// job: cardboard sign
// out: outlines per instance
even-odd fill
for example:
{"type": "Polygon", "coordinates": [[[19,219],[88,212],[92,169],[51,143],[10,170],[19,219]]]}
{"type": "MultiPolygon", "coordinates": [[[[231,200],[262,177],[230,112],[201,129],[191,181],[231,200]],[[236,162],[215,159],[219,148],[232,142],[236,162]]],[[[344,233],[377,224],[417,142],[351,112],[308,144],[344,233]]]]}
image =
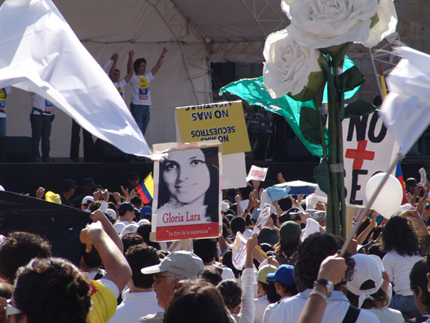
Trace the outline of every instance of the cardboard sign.
{"type": "Polygon", "coordinates": [[[263,168],[252,165],[248,175],[246,178],[247,181],[254,180],[260,181],[264,181],[266,177],[268,170],[268,168],[263,168]]]}
{"type": "Polygon", "coordinates": [[[206,238],[219,237],[221,230],[221,206],[222,192],[220,187],[222,172],[220,142],[212,142],[185,144],[177,143],[154,145],[154,154],[165,153],[164,159],[154,162],[154,194],[152,224],[152,230],[155,234],[155,241],[168,241],[195,238],[206,238]],[[164,150],[159,150],[160,146],[164,150]]]}
{"type": "Polygon", "coordinates": [[[180,134],[182,142],[195,142],[211,140],[218,140],[224,145],[222,150],[224,155],[242,152],[246,152],[251,150],[250,144],[241,101],[230,102],[214,103],[200,105],[176,108],[176,115],[180,134]]]}
{"type": "MultiPolygon", "coordinates": [[[[365,196],[365,189],[368,181],[376,172],[386,172],[392,160],[395,158],[398,151],[398,146],[390,132],[387,130],[377,112],[370,115],[354,118],[344,120],[342,124],[343,134],[343,145],[345,177],[344,181],[346,192],[346,205],[353,207],[365,207],[367,200],[365,196]]],[[[391,174],[395,175],[395,171],[391,174]]]]}

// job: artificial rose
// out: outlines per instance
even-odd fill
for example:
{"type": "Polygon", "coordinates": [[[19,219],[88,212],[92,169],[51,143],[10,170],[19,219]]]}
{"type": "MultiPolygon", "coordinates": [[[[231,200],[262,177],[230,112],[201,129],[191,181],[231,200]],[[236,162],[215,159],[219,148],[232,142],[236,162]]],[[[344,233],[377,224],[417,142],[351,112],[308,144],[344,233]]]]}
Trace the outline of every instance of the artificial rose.
{"type": "MultiPolygon", "coordinates": [[[[271,34],[267,37],[263,54],[266,60],[263,71],[263,78],[270,95],[273,98],[278,98],[288,94],[294,96],[300,93],[309,83],[309,77],[311,73],[318,73],[322,74],[318,61],[321,57],[319,50],[301,46],[294,40],[290,34],[290,28],[288,28],[271,34]]],[[[324,86],[323,82],[320,86],[324,86]]]]}
{"type": "Polygon", "coordinates": [[[376,46],[380,42],[386,37],[391,34],[395,32],[398,20],[393,0],[380,0],[377,9],[378,23],[370,29],[369,34],[369,38],[365,41],[360,43],[369,48],[376,46]]]}
{"type": "MultiPolygon", "coordinates": [[[[295,40],[301,45],[317,49],[321,48],[325,48],[350,42],[366,41],[369,37],[369,31],[371,23],[371,19],[377,12],[377,0],[296,0],[291,3],[289,10],[291,17],[291,33],[295,40]]],[[[284,12],[289,3],[283,3],[284,12]]]]}

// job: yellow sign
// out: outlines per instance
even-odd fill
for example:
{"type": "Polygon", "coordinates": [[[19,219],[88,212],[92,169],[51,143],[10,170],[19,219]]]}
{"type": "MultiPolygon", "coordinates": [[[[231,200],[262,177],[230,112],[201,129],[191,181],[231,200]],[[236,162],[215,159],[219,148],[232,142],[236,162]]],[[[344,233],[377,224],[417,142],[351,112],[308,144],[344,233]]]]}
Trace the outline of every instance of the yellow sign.
{"type": "Polygon", "coordinates": [[[182,142],[194,142],[210,140],[218,140],[223,143],[222,155],[251,151],[241,100],[233,102],[228,102],[205,104],[201,105],[176,108],[177,119],[182,142]]]}

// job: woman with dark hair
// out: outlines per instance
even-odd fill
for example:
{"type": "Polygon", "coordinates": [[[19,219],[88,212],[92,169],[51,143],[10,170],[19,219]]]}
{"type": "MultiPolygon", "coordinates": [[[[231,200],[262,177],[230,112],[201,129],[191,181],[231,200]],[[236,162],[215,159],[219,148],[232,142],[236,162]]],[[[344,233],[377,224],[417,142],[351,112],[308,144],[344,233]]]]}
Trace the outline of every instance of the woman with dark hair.
{"type": "Polygon", "coordinates": [[[33,259],[27,266],[22,267],[18,270],[14,288],[13,297],[6,307],[6,314],[10,319],[11,323],[19,322],[70,323],[88,323],[88,315],[91,305],[91,299],[89,293],[90,288],[88,283],[83,274],[72,264],[67,260],[52,257],[43,259],[37,258],[33,259]]]}
{"type": "Polygon", "coordinates": [[[384,269],[380,258],[374,255],[356,254],[351,257],[354,259],[355,263],[353,279],[346,284],[347,291],[346,295],[353,306],[367,310],[375,314],[381,323],[400,323],[404,322],[403,315],[399,311],[385,307],[388,305],[390,299],[386,292],[388,285],[388,281],[384,282],[383,275],[384,269]]]}
{"type": "Polygon", "coordinates": [[[426,322],[430,321],[430,293],[428,289],[428,280],[427,276],[429,272],[428,261],[429,263],[429,255],[427,255],[427,258],[421,260],[415,263],[410,273],[410,287],[413,292],[413,294],[418,310],[422,316],[414,319],[414,322],[426,322]]]}
{"type": "Polygon", "coordinates": [[[202,149],[188,149],[168,152],[168,156],[160,165],[158,210],[156,212],[160,220],[165,223],[178,222],[194,224],[219,221],[219,207],[218,203],[219,183],[218,148],[206,148],[202,149]],[[174,217],[182,217],[187,221],[179,221],[174,217]]]}
{"type": "Polygon", "coordinates": [[[412,291],[409,285],[409,275],[413,265],[422,259],[418,252],[418,239],[409,222],[406,218],[399,216],[393,216],[387,223],[382,233],[382,250],[388,253],[383,257],[383,264],[389,278],[393,285],[393,289],[395,293],[392,297],[389,307],[407,313],[418,311],[414,299],[412,291]]]}
{"type": "Polygon", "coordinates": [[[217,289],[213,285],[203,280],[199,279],[192,281],[188,281],[180,286],[169,305],[164,315],[164,323],[181,323],[185,322],[190,323],[198,323],[202,322],[211,323],[232,323],[233,321],[224,305],[223,300],[217,289]]]}

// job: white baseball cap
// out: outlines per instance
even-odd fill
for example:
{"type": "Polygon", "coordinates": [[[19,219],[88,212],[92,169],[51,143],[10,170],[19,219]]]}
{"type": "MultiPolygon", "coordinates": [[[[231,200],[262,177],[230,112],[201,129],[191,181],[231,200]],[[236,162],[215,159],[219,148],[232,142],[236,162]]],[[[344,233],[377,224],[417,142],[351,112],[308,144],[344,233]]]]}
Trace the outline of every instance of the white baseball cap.
{"type": "Polygon", "coordinates": [[[171,253],[162,260],[160,264],[148,267],[142,268],[141,271],[144,274],[153,274],[167,271],[190,278],[199,278],[203,274],[204,268],[203,260],[193,253],[188,251],[180,250],[171,253]]]}

